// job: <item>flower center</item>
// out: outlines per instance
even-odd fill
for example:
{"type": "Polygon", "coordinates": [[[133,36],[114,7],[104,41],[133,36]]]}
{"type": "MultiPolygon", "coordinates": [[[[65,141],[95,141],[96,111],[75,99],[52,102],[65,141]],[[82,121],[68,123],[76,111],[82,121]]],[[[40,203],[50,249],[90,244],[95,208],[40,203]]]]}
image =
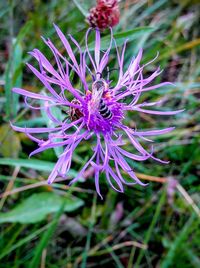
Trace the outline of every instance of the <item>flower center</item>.
{"type": "Polygon", "coordinates": [[[111,132],[116,128],[117,128],[123,116],[122,105],[119,103],[111,96],[110,95],[108,91],[105,91],[100,99],[93,98],[93,95],[90,93],[86,95],[85,100],[85,104],[83,108],[83,114],[85,122],[89,130],[92,130],[96,132],[101,133],[100,132],[105,134],[109,132],[111,132]]]}

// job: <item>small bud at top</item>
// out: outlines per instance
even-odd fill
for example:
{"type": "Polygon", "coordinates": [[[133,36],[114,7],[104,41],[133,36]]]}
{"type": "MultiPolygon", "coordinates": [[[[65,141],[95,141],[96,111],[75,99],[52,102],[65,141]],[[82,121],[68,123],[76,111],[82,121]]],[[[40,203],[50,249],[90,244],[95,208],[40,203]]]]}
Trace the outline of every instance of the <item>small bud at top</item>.
{"type": "Polygon", "coordinates": [[[118,1],[116,0],[107,0],[109,1],[103,0],[97,0],[97,5],[94,7],[90,9],[90,12],[88,17],[87,20],[91,27],[96,27],[102,30],[107,28],[112,27],[119,23],[120,12],[119,9],[118,1]]]}

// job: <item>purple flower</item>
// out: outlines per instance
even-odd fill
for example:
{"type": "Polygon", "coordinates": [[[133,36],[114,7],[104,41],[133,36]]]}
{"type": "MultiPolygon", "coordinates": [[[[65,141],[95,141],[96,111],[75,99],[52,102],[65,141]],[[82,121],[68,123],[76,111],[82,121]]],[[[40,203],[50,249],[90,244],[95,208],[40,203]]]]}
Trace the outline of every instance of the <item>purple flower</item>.
{"type": "Polygon", "coordinates": [[[120,54],[111,33],[111,39],[109,47],[106,51],[101,51],[100,31],[96,29],[94,56],[88,46],[88,35],[91,30],[89,29],[86,34],[86,49],[83,51],[77,41],[69,34],[70,41],[79,53],[79,61],[76,57],[69,42],[59,28],[55,26],[58,35],[67,53],[63,56],[50,40],[43,40],[50,49],[54,56],[56,67],[53,67],[46,57],[39,50],[35,49],[30,53],[38,62],[39,66],[39,71],[31,65],[27,64],[28,66],[46,88],[47,93],[43,94],[33,93],[20,88],[14,88],[13,92],[20,94],[24,96],[26,105],[34,109],[43,109],[51,122],[53,127],[33,128],[23,128],[12,125],[13,129],[17,131],[24,132],[27,136],[38,144],[39,148],[32,152],[31,156],[50,148],[63,147],[63,152],[59,155],[58,160],[48,179],[48,183],[52,183],[57,176],[65,177],[70,169],[72,161],[73,152],[82,141],[90,140],[92,155],[90,159],[86,162],[78,174],[70,183],[73,183],[79,180],[91,165],[94,169],[94,174],[96,190],[101,197],[99,183],[100,173],[105,173],[106,179],[113,189],[120,192],[124,191],[123,184],[130,185],[135,184],[146,185],[138,179],[127,160],[143,161],[151,158],[165,164],[167,162],[160,160],[153,155],[153,146],[149,152],[142,147],[140,139],[151,142],[148,138],[150,136],[156,136],[170,132],[174,128],[172,127],[160,130],[144,131],[139,131],[123,124],[127,111],[132,111],[150,114],[161,115],[173,115],[181,111],[161,111],[146,109],[146,107],[151,107],[161,102],[146,103],[138,103],[139,97],[143,92],[152,90],[171,84],[167,82],[154,85],[150,84],[160,73],[159,68],[148,77],[143,77],[143,70],[146,65],[139,65],[143,54],[141,49],[136,58],[132,59],[126,71],[124,71],[124,58],[126,43],[124,45],[120,54]],[[119,68],[119,77],[117,83],[111,87],[111,81],[102,78],[102,73],[107,67],[110,53],[113,43],[115,44],[117,57],[119,68]],[[55,106],[59,107],[65,114],[65,119],[62,120],[56,117],[52,110],[55,106]],[[36,108],[28,103],[29,98],[40,101],[44,104],[36,108]],[[124,149],[124,144],[130,143],[135,149],[137,153],[130,152],[124,149]],[[42,133],[46,133],[46,140],[40,139],[42,133]],[[125,172],[130,178],[127,182],[124,177],[125,172]],[[74,85],[76,80],[76,88],[74,85]]]}

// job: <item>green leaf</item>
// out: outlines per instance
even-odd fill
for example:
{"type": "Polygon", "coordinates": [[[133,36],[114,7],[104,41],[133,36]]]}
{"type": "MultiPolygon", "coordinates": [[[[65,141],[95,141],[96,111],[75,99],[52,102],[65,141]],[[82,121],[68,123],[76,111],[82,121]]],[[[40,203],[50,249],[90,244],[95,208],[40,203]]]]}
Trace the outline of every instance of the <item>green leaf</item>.
{"type": "Polygon", "coordinates": [[[8,212],[4,213],[0,213],[0,223],[10,222],[29,223],[33,223],[38,222],[45,219],[45,217],[49,214],[53,213],[58,212],[63,203],[64,202],[65,202],[64,211],[66,212],[70,212],[75,210],[84,204],[84,202],[80,199],[69,196],[66,197],[60,196],[52,192],[43,192],[41,193],[37,193],[32,195],[26,199],[22,201],[23,202],[15,207],[15,208],[8,212]]]}
{"type": "MultiPolygon", "coordinates": [[[[134,28],[134,29],[123,32],[115,33],[113,36],[116,42],[117,46],[122,46],[123,44],[126,40],[129,42],[142,36],[147,33],[150,33],[154,31],[155,29],[156,28],[145,26],[147,27],[142,27],[134,28]]],[[[104,50],[108,48],[110,43],[110,35],[107,35],[101,38],[101,50],[104,50]]],[[[89,50],[94,50],[95,46],[95,42],[93,41],[88,44],[89,50]]],[[[114,48],[114,43],[112,45],[114,48]]]]}
{"type": "Polygon", "coordinates": [[[22,41],[29,32],[32,31],[33,25],[33,21],[30,21],[30,20],[26,22],[23,27],[22,26],[17,36],[16,41],[14,45],[14,48],[17,44],[18,46],[18,43],[22,41]]]}
{"type": "MultiPolygon", "coordinates": [[[[40,171],[44,171],[51,172],[54,167],[55,163],[54,163],[47,161],[40,160],[34,159],[20,159],[4,158],[0,158],[0,165],[17,166],[19,166],[36,170],[40,171]]],[[[77,174],[77,172],[71,169],[68,173],[67,175],[70,176],[76,176],[77,174]]]]}
{"type": "Polygon", "coordinates": [[[53,167],[54,167],[54,163],[53,163],[46,161],[31,159],[20,159],[4,158],[0,158],[0,165],[18,166],[24,167],[27,168],[33,169],[41,171],[48,171],[48,172],[52,171],[53,167]]]}
{"type": "Polygon", "coordinates": [[[21,146],[19,136],[16,132],[13,131],[9,124],[4,124],[0,126],[0,155],[4,156],[5,157],[14,157],[14,158],[18,157],[19,151],[21,150],[21,146]]]}
{"type": "Polygon", "coordinates": [[[22,85],[22,66],[23,68],[22,60],[22,56],[23,52],[22,47],[22,42],[27,33],[31,30],[33,26],[33,22],[32,21],[28,21],[21,29],[17,37],[12,39],[12,44],[8,63],[7,64],[5,74],[5,81],[6,109],[6,113],[7,119],[13,118],[16,117],[19,106],[19,95],[17,94],[13,94],[11,90],[14,87],[19,87],[19,89],[22,85]]]}
{"type": "MultiPolygon", "coordinates": [[[[12,82],[12,86],[14,87],[18,87],[18,88],[22,87],[22,70],[23,66],[22,61],[22,47],[21,42],[17,42],[14,44],[13,55],[13,67],[12,82]]],[[[11,108],[13,116],[16,117],[19,109],[19,94],[13,94],[12,92],[12,101],[11,108]]]]}
{"type": "Polygon", "coordinates": [[[29,118],[29,119],[18,122],[17,125],[22,127],[26,126],[27,127],[35,127],[44,126],[46,121],[45,120],[45,119],[41,117],[36,117],[38,118],[29,118]]]}
{"type": "Polygon", "coordinates": [[[160,1],[155,1],[155,3],[153,3],[148,7],[144,8],[144,10],[138,17],[133,20],[133,24],[134,26],[139,24],[141,22],[148,18],[152,13],[156,11],[163,5],[168,1],[166,0],[158,0],[160,1]]]}
{"type": "Polygon", "coordinates": [[[19,108],[19,95],[17,94],[13,94],[11,90],[12,90],[12,87],[21,87],[22,83],[22,47],[21,43],[16,41],[16,39],[12,39],[12,50],[10,54],[9,60],[6,67],[5,76],[5,85],[6,105],[6,112],[7,118],[11,118],[16,117],[18,108],[19,108]]]}
{"type": "Polygon", "coordinates": [[[0,11],[0,18],[4,16],[5,14],[9,12],[9,7],[7,7],[1,10],[0,11]]]}
{"type": "Polygon", "coordinates": [[[86,17],[88,16],[89,4],[88,6],[86,2],[88,1],[73,0],[74,3],[83,15],[86,17]]]}

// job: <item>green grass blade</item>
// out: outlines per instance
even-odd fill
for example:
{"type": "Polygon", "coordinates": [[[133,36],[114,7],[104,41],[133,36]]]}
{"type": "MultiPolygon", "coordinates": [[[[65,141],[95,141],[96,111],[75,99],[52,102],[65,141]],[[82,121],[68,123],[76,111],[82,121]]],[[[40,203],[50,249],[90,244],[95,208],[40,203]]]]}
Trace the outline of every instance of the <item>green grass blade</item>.
{"type": "Polygon", "coordinates": [[[89,13],[88,11],[89,7],[89,4],[88,6],[86,1],[74,0],[73,1],[74,3],[83,15],[83,16],[87,17],[89,13]]]}
{"type": "Polygon", "coordinates": [[[93,204],[91,212],[91,219],[88,233],[86,241],[86,245],[82,255],[83,260],[82,261],[81,268],[86,268],[87,266],[87,258],[90,247],[92,233],[94,224],[95,224],[95,215],[96,205],[97,197],[98,196],[94,195],[93,200],[93,204]]]}
{"type": "Polygon", "coordinates": [[[18,242],[11,247],[4,251],[1,251],[0,256],[0,260],[9,254],[25,244],[29,243],[30,241],[34,239],[41,233],[45,230],[48,229],[51,224],[51,223],[46,225],[41,228],[40,228],[35,231],[34,231],[29,235],[24,238],[23,238],[18,242]]]}
{"type": "MultiPolygon", "coordinates": [[[[138,27],[127,31],[115,33],[114,36],[117,46],[122,46],[123,44],[126,40],[129,42],[133,40],[137,39],[147,33],[153,32],[155,29],[155,28],[147,26],[143,26],[145,27],[138,27]]],[[[110,41],[110,34],[101,38],[101,50],[105,50],[109,47],[110,41]]],[[[95,42],[93,41],[88,44],[88,46],[90,51],[93,51],[95,48],[95,42]]],[[[115,45],[113,41],[112,47],[116,46],[115,45]]]]}
{"type": "Polygon", "coordinates": [[[169,251],[168,252],[160,266],[162,268],[166,268],[171,267],[173,266],[173,262],[176,255],[176,250],[183,245],[184,241],[186,241],[187,238],[189,233],[191,230],[191,228],[195,228],[193,226],[195,220],[198,222],[196,222],[199,226],[200,224],[199,219],[196,219],[196,215],[192,214],[191,216],[182,229],[177,235],[177,237],[170,247],[169,251]]]}
{"type": "MultiPolygon", "coordinates": [[[[144,240],[144,244],[148,244],[149,241],[151,236],[156,223],[157,223],[161,210],[161,209],[164,204],[166,196],[166,193],[163,189],[163,192],[161,196],[155,211],[155,213],[152,220],[149,228],[146,233],[145,239],[144,240]]],[[[138,257],[134,266],[135,268],[139,268],[140,267],[140,263],[144,255],[145,252],[142,248],[138,256],[138,257]]]]}
{"type": "Polygon", "coordinates": [[[39,264],[41,257],[43,249],[46,248],[51,238],[54,233],[57,226],[59,220],[64,211],[65,205],[65,200],[64,200],[59,210],[55,216],[55,217],[50,226],[45,232],[42,237],[39,243],[36,247],[36,249],[32,252],[34,253],[33,256],[32,260],[29,266],[27,267],[31,268],[34,268],[39,266],[39,264]]]}

